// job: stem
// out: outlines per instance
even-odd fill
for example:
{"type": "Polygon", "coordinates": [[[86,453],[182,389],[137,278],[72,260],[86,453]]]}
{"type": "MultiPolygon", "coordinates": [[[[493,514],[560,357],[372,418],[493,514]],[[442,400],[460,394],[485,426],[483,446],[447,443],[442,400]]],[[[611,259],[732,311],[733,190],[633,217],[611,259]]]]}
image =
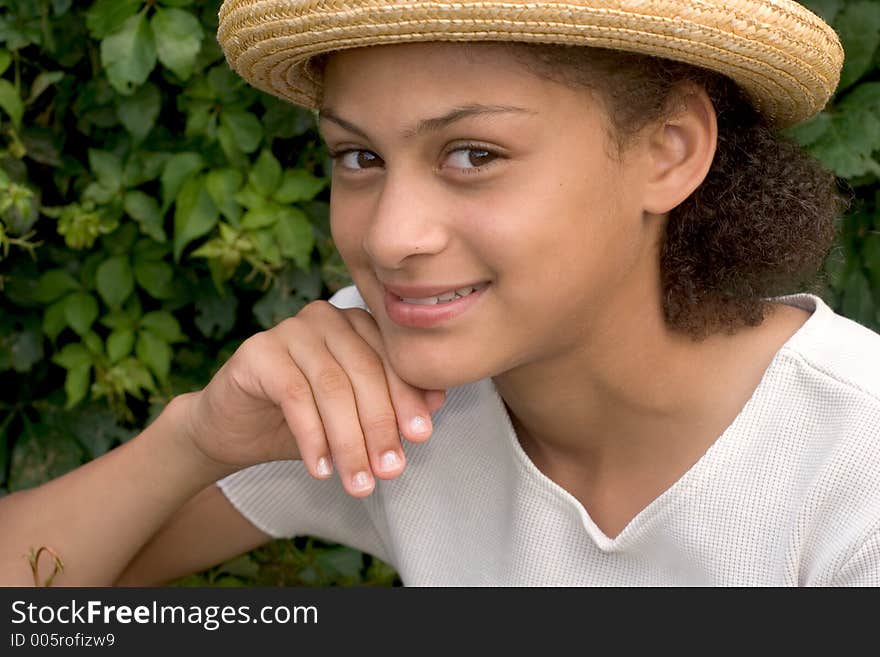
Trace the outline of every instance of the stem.
{"type": "Polygon", "coordinates": [[[64,564],[62,559],[55,550],[47,546],[42,546],[37,550],[31,549],[28,559],[32,572],[34,584],[36,586],[50,587],[56,575],[64,570],[64,564]],[[39,582],[39,560],[44,550],[52,556],[54,563],[54,569],[51,575],[45,581],[42,585],[39,582]]]}

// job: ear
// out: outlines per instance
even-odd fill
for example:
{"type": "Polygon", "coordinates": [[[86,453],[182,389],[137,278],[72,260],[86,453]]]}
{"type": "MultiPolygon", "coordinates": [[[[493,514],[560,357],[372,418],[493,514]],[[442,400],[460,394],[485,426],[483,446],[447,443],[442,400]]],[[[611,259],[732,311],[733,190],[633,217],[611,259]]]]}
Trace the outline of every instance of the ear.
{"type": "Polygon", "coordinates": [[[675,91],[676,111],[652,130],[648,138],[649,158],[649,170],[644,199],[644,211],[655,214],[663,214],[669,212],[687,198],[704,180],[712,164],[717,144],[717,119],[713,105],[706,92],[701,86],[687,82],[675,91]]]}

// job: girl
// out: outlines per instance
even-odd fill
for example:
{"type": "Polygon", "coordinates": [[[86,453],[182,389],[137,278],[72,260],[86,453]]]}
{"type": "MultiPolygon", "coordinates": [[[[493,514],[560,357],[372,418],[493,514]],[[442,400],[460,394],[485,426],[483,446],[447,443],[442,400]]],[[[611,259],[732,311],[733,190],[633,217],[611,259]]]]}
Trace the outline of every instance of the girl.
{"type": "Polygon", "coordinates": [[[160,583],[209,566],[277,537],[310,534],[357,547],[393,563],[407,585],[879,585],[880,573],[880,336],[836,314],[813,292],[790,293],[810,283],[834,239],[834,221],[841,211],[833,177],[775,132],[818,113],[837,84],[843,52],[832,30],[799,5],[785,0],[518,3],[226,0],[218,34],[230,64],[252,84],[317,111],[321,133],[334,159],[331,210],[333,236],[356,284],[245,342],[203,390],[177,397],[139,437],[54,482],[1,499],[4,580],[25,585],[31,578],[22,556],[30,546],[50,545],[66,562],[56,584],[160,583]]]}

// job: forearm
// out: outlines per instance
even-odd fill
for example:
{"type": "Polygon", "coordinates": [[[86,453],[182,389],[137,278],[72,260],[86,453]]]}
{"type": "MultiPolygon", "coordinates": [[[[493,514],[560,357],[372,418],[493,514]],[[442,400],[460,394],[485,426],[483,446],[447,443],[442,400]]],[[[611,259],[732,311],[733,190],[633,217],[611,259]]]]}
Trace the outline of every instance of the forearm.
{"type": "MultiPolygon", "coordinates": [[[[201,455],[185,435],[183,417],[191,396],[185,395],[173,400],[156,420],[136,437],[99,458],[59,478],[36,488],[13,494],[0,499],[0,585],[33,585],[33,577],[26,557],[31,550],[46,546],[53,549],[63,560],[64,570],[55,577],[54,585],[111,585],[135,554],[176,510],[201,489],[230,472],[201,455]]],[[[42,554],[40,573],[42,582],[52,571],[50,555],[42,554]]]]}

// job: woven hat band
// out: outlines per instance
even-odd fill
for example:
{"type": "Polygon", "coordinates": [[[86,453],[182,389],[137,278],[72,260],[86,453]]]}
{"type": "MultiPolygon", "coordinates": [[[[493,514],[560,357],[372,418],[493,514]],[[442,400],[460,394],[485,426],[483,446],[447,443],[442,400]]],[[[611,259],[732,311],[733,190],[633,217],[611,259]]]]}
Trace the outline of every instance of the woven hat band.
{"type": "Polygon", "coordinates": [[[730,2],[710,2],[703,0],[608,0],[573,2],[480,2],[345,0],[226,0],[220,9],[219,41],[232,68],[255,87],[299,105],[316,109],[321,95],[321,82],[306,65],[312,56],[342,49],[385,44],[433,41],[513,41],[566,44],[617,49],[676,60],[718,71],[736,81],[765,115],[780,128],[800,122],[820,112],[837,87],[844,54],[836,33],[818,17],[791,0],[734,0],[730,2]]]}

